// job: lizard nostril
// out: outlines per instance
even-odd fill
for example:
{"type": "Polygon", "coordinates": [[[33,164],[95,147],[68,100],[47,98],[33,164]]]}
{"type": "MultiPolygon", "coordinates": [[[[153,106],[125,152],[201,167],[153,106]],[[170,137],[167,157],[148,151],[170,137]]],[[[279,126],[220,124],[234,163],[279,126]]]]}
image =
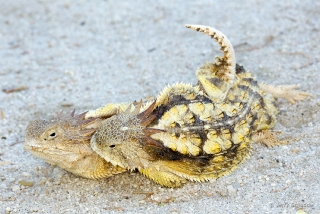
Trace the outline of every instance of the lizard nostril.
{"type": "Polygon", "coordinates": [[[115,145],[111,145],[108,147],[113,148],[115,147],[115,145]]]}

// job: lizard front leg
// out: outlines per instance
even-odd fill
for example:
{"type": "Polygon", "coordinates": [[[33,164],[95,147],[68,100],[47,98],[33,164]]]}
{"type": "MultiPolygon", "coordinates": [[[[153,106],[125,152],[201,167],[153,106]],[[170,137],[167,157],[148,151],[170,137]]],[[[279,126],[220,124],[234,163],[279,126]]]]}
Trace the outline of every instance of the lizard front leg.
{"type": "Polygon", "coordinates": [[[139,172],[155,182],[163,186],[171,188],[175,188],[180,187],[186,183],[186,179],[175,174],[176,173],[170,172],[173,170],[168,170],[166,166],[165,168],[165,164],[163,164],[155,165],[158,163],[154,163],[153,165],[148,167],[139,169],[139,172]]]}
{"type": "Polygon", "coordinates": [[[277,136],[276,136],[274,131],[268,130],[262,130],[256,133],[252,136],[252,141],[256,143],[260,143],[259,142],[264,144],[269,148],[271,148],[278,145],[284,145],[288,143],[287,141],[279,140],[277,136]]]}

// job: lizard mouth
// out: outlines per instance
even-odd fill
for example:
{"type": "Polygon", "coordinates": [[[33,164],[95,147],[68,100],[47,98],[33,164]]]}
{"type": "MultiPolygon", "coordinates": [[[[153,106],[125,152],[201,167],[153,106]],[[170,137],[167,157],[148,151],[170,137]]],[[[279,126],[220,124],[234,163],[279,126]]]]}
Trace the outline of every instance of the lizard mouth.
{"type": "Polygon", "coordinates": [[[86,154],[79,153],[79,154],[71,150],[66,149],[62,148],[59,148],[59,146],[48,147],[44,147],[36,144],[38,142],[30,140],[32,141],[26,141],[23,149],[29,152],[33,155],[41,159],[50,164],[54,165],[58,165],[63,168],[68,168],[69,162],[69,158],[72,157],[74,161],[86,155],[90,155],[90,150],[89,152],[88,150],[86,154]]]}
{"type": "MultiPolygon", "coordinates": [[[[25,141],[24,148],[24,150],[28,151],[33,154],[39,157],[39,156],[43,157],[47,157],[45,156],[49,154],[52,153],[48,151],[53,150],[50,148],[44,148],[43,146],[37,145],[37,142],[33,141],[25,141]]],[[[54,149],[56,151],[59,149],[55,148],[54,149]]]]}
{"type": "Polygon", "coordinates": [[[36,142],[34,142],[31,140],[29,140],[25,139],[24,144],[24,150],[32,152],[36,152],[40,150],[41,150],[41,146],[37,146],[36,142]]]}
{"type": "Polygon", "coordinates": [[[29,140],[25,140],[24,146],[24,150],[29,152],[33,155],[42,159],[51,164],[53,164],[55,163],[52,163],[52,159],[49,157],[47,152],[43,147],[35,145],[35,142],[29,140]]]}

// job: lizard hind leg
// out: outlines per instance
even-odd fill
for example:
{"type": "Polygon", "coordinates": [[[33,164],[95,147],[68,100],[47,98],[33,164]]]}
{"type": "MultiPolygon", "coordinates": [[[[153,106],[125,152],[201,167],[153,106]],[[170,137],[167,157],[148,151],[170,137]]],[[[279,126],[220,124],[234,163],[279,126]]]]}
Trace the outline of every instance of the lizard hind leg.
{"type": "Polygon", "coordinates": [[[296,90],[301,86],[297,85],[288,85],[276,86],[270,85],[263,83],[259,84],[259,85],[262,90],[272,95],[276,98],[283,98],[287,100],[292,104],[293,104],[297,101],[301,101],[313,95],[310,94],[302,91],[296,90]]]}

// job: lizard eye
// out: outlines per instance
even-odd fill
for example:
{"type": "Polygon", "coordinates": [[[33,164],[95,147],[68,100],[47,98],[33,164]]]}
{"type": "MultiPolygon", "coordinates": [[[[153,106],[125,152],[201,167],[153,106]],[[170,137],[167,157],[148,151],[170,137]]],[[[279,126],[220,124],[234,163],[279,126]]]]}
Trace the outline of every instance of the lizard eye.
{"type": "Polygon", "coordinates": [[[115,145],[111,145],[108,147],[113,148],[115,147],[115,145]]]}
{"type": "Polygon", "coordinates": [[[43,139],[46,140],[51,140],[55,138],[57,136],[55,131],[53,131],[49,133],[48,134],[47,136],[49,137],[43,139]]]}

